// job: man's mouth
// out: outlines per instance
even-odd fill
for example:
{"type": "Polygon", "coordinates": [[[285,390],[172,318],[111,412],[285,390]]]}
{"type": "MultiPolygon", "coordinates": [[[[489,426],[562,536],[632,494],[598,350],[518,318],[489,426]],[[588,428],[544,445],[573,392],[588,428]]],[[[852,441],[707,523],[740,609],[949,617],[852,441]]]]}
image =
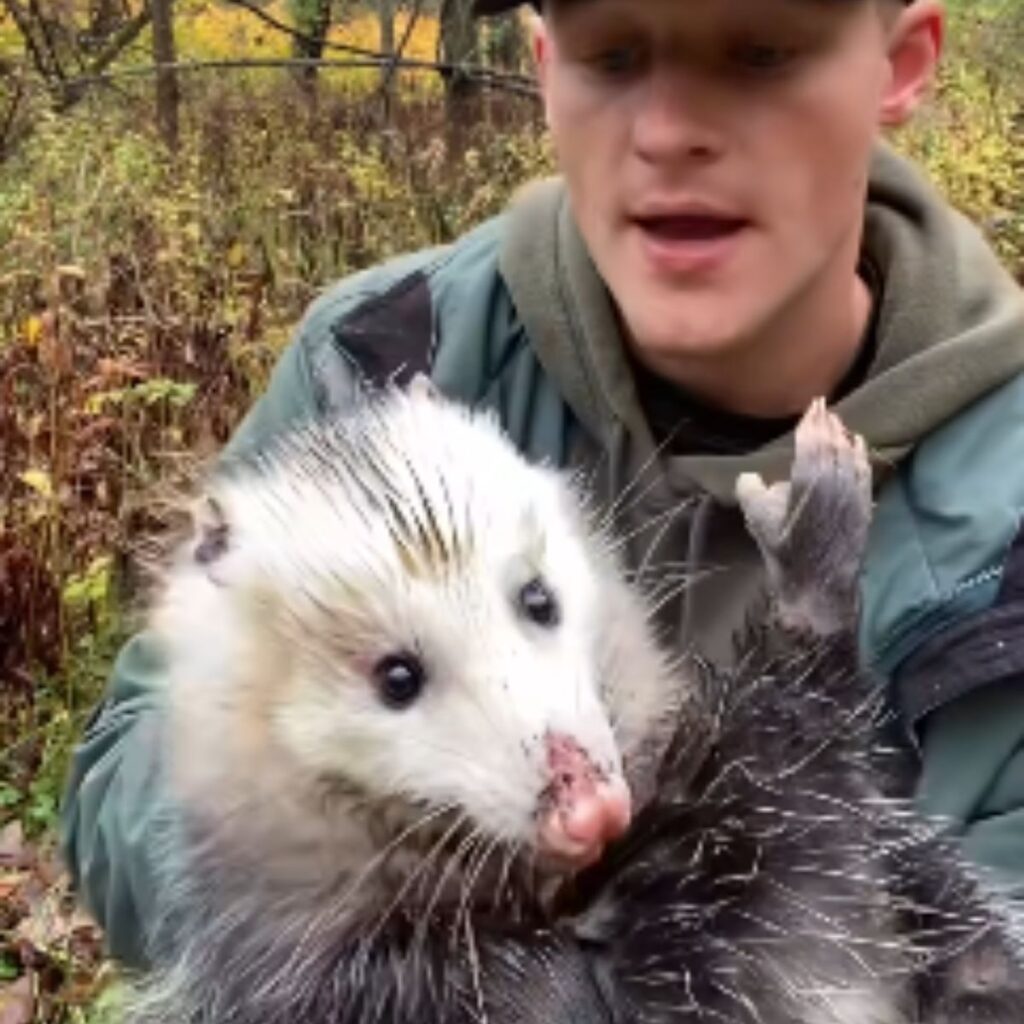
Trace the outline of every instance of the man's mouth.
{"type": "Polygon", "coordinates": [[[709,274],[722,267],[737,250],[737,242],[751,222],[726,213],[699,211],[662,211],[646,212],[632,218],[647,258],[657,273],[676,277],[709,274]]]}
{"type": "Polygon", "coordinates": [[[735,234],[743,228],[745,223],[742,219],[723,216],[702,214],[680,214],[643,217],[636,218],[636,222],[641,229],[654,238],[668,242],[703,242],[723,239],[735,234]]]}

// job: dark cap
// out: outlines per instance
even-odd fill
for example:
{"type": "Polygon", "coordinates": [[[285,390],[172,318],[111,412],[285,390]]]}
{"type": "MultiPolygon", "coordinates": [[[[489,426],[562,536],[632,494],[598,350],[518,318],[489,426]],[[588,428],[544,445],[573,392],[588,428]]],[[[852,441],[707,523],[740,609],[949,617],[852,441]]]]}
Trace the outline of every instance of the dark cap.
{"type": "MultiPolygon", "coordinates": [[[[477,16],[488,16],[501,14],[523,5],[524,0],[474,0],[473,7],[473,13],[477,16]]],[[[539,11],[541,4],[541,0],[530,0],[530,5],[539,11]]]]}
{"type": "MultiPolygon", "coordinates": [[[[523,5],[526,0],[474,0],[473,7],[473,13],[477,16],[488,16],[501,14],[523,5]]],[[[541,7],[541,0],[529,0],[530,6],[539,11],[541,7]]],[[[909,5],[913,0],[902,0],[903,5],[909,5]]]]}

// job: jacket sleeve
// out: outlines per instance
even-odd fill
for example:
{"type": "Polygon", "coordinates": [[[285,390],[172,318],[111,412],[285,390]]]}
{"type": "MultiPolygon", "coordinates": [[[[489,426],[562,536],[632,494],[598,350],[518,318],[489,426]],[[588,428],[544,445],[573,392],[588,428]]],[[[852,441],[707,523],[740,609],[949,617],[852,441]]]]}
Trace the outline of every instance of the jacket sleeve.
{"type": "Polygon", "coordinates": [[[989,603],[947,623],[919,646],[894,675],[895,693],[905,719],[916,726],[924,759],[918,802],[925,813],[944,819],[960,836],[967,858],[986,870],[996,885],[1024,897],[1024,525],[1005,552],[989,603]]]}
{"type": "Polygon", "coordinates": [[[922,742],[924,761],[920,798],[923,811],[948,820],[959,833],[964,852],[970,862],[983,869],[991,884],[1018,900],[1024,897],[1024,670],[1012,676],[961,697],[933,712],[923,725],[922,742]]]}
{"type": "Polygon", "coordinates": [[[1024,534],[1020,535],[1008,554],[994,603],[947,626],[923,644],[896,676],[897,691],[907,719],[916,722],[923,760],[918,804],[925,813],[944,819],[960,838],[967,858],[986,871],[992,882],[1019,898],[1024,896],[1024,534]]]}
{"type": "MultiPolygon", "coordinates": [[[[154,874],[162,811],[160,758],[161,700],[166,670],[152,636],[143,632],[132,638],[120,652],[101,703],[94,711],[72,756],[61,809],[61,848],[79,896],[104,929],[110,953],[129,966],[144,967],[143,933],[154,912],[154,874]]],[[[315,412],[317,400],[310,361],[318,350],[332,309],[314,305],[293,343],[278,361],[265,394],[255,404],[228,445],[227,453],[262,442],[292,422],[315,412]]],[[[338,356],[332,371],[336,389],[352,377],[338,356]]]]}
{"type": "Polygon", "coordinates": [[[925,813],[945,818],[970,859],[1024,896],[1024,460],[1024,374],[1019,373],[968,406],[922,440],[888,477],[877,495],[863,582],[862,651],[889,683],[894,707],[918,740],[922,761],[918,805],[925,813]]]}

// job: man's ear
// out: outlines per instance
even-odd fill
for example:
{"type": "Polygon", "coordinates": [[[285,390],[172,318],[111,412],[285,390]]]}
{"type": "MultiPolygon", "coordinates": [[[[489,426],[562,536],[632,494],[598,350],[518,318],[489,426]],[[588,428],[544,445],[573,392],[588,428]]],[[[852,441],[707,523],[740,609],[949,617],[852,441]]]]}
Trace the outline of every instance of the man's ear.
{"type": "Polygon", "coordinates": [[[543,19],[539,14],[532,10],[522,15],[524,20],[536,71],[538,82],[546,109],[547,107],[548,84],[553,42],[550,36],[548,28],[543,19]]]}
{"type": "Polygon", "coordinates": [[[945,30],[945,19],[942,7],[936,0],[914,0],[895,19],[890,30],[889,51],[890,78],[882,95],[879,113],[880,123],[885,126],[898,126],[907,121],[924,99],[932,83],[943,45],[945,30]]]}

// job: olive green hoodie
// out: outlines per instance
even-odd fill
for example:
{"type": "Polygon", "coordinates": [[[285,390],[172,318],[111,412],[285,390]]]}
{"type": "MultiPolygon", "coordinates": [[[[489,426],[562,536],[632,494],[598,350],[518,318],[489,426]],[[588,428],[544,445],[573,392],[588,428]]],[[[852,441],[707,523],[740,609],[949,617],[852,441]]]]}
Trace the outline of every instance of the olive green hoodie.
{"type": "MultiPolygon", "coordinates": [[[[1024,492],[1024,299],[973,227],[947,207],[909,165],[882,148],[872,170],[862,258],[877,287],[872,355],[861,382],[837,401],[839,413],[870,442],[878,481],[876,514],[863,581],[862,647],[921,747],[924,809],[952,817],[970,854],[1008,884],[1024,888],[1024,544],[1017,546],[1024,492]]],[[[427,371],[443,392],[493,410],[527,457],[587,468],[599,496],[613,506],[631,564],[658,604],[666,640],[725,662],[731,657],[730,635],[761,581],[760,564],[733,501],[734,479],[744,469],[780,478],[789,464],[790,434],[744,455],[671,454],[654,443],[608,295],[575,228],[563,186],[556,180],[529,188],[508,211],[449,246],[410,255],[339,282],[312,306],[265,393],[242,424],[226,455],[261,444],[288,424],[347,404],[360,381],[402,380],[427,371]]],[[[141,931],[153,903],[153,827],[165,810],[157,746],[163,676],[159,655],[144,633],[122,651],[105,697],[76,752],[63,809],[63,849],[86,902],[106,927],[111,950],[130,962],[142,963],[141,931]]]]}
{"type": "MultiPolygon", "coordinates": [[[[605,485],[607,499],[614,502],[628,481],[644,476],[641,499],[624,503],[625,528],[633,531],[693,495],[708,495],[707,512],[715,512],[715,527],[705,520],[701,537],[682,548],[663,538],[659,546],[673,562],[686,553],[716,570],[686,590],[693,617],[687,641],[710,650],[717,659],[728,658],[728,639],[737,618],[736,562],[760,563],[736,512],[733,494],[738,473],[754,469],[770,480],[785,476],[791,457],[792,432],[758,449],[736,455],[691,454],[675,457],[659,453],[641,405],[610,298],[575,227],[564,187],[554,180],[529,189],[516,205],[503,241],[499,268],[539,361],[604,459],[599,464],[613,479],[605,485]]],[[[874,354],[863,381],[834,406],[847,424],[869,441],[877,480],[885,481],[900,464],[912,471],[905,458],[918,444],[1024,370],[1024,295],[973,227],[947,207],[909,164],[880,148],[871,177],[862,259],[878,282],[874,354]]],[[[982,517],[980,545],[1002,553],[1015,533],[1024,499],[1024,462],[1020,480],[1013,471],[1013,444],[992,438],[993,450],[971,465],[935,464],[949,474],[946,482],[977,506],[972,518],[982,517]]],[[[866,648],[890,669],[906,654],[900,624],[888,621],[889,610],[878,606],[896,581],[882,566],[869,565],[866,648]]],[[[984,555],[977,566],[949,551],[930,570],[941,573],[952,556],[951,571],[959,583],[990,565],[984,555]]],[[[992,429],[1006,431],[1019,427],[1012,405],[993,404],[1006,421],[993,421],[992,429]]],[[[936,543],[956,547],[944,526],[937,530],[936,543]]]]}

